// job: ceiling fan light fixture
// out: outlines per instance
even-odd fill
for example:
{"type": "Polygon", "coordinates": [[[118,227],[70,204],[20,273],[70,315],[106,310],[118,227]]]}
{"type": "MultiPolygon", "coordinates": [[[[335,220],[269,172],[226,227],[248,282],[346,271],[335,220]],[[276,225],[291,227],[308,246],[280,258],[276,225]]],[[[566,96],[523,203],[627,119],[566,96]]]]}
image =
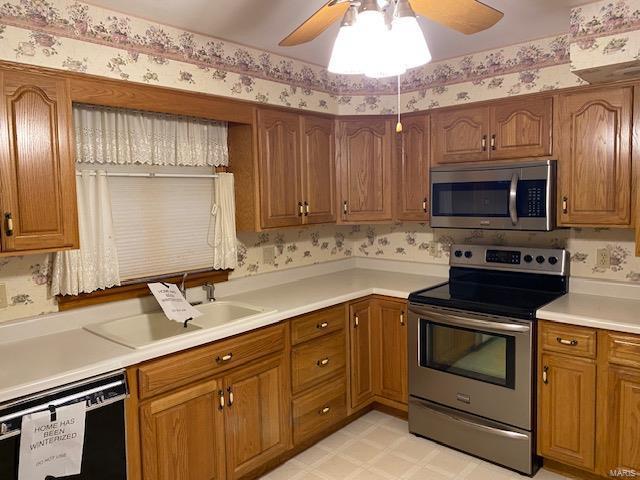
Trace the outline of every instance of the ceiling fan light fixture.
{"type": "Polygon", "coordinates": [[[364,67],[359,60],[362,56],[354,55],[361,48],[359,31],[357,27],[358,15],[357,7],[351,5],[345,14],[333,47],[328,69],[332,73],[345,75],[362,73],[364,67]]]}
{"type": "Polygon", "coordinates": [[[385,28],[385,31],[380,38],[374,55],[365,66],[365,76],[373,78],[382,78],[403,75],[406,71],[402,57],[397,53],[397,46],[394,42],[394,36],[390,29],[385,28]]]}
{"type": "Polygon", "coordinates": [[[416,16],[407,0],[398,0],[395,11],[391,30],[398,53],[402,58],[402,62],[407,69],[414,68],[430,62],[432,58],[424,33],[418,23],[416,16]]]}

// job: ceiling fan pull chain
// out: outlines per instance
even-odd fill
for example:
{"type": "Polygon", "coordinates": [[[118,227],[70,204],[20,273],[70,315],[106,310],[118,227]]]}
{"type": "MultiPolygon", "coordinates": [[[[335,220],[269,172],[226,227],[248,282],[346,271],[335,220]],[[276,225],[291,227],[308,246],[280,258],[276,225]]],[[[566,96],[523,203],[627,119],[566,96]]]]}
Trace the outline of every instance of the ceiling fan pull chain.
{"type": "Polygon", "coordinates": [[[397,133],[401,133],[403,131],[403,127],[401,121],[401,77],[399,74],[397,77],[397,120],[396,131],[397,133]]]}

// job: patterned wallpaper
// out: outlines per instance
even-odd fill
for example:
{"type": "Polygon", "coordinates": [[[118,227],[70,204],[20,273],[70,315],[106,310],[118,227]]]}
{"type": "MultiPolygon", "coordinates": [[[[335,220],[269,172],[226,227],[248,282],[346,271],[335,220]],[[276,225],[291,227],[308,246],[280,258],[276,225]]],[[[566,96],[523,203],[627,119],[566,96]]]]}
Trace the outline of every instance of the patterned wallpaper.
{"type": "MultiPolygon", "coordinates": [[[[469,243],[550,247],[565,247],[571,252],[571,275],[624,282],[640,283],[640,257],[634,257],[634,238],[632,230],[598,229],[565,229],[552,232],[501,232],[497,231],[432,229],[425,223],[363,226],[339,226],[331,225],[288,229],[256,234],[240,234],[239,264],[231,278],[237,278],[357,256],[399,260],[429,264],[448,264],[449,246],[453,243],[469,243]],[[597,249],[607,248],[612,264],[607,268],[598,268],[595,261],[597,249]],[[275,253],[274,264],[263,263],[263,248],[271,248],[275,253]]],[[[0,310],[0,321],[57,311],[55,302],[49,295],[48,281],[50,261],[47,255],[37,255],[0,260],[0,283],[7,283],[9,306],[7,310],[0,310]]]]}

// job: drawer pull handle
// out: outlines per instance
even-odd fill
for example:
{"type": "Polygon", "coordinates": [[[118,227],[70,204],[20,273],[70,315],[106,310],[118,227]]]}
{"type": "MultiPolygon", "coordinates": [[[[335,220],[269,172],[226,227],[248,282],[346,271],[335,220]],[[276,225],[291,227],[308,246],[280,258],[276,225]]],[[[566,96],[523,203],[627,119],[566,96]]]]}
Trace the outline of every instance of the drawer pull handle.
{"type": "Polygon", "coordinates": [[[225,405],[224,391],[223,390],[219,390],[218,392],[219,400],[219,410],[223,410],[225,405]]]}
{"type": "Polygon", "coordinates": [[[318,411],[319,415],[325,415],[329,413],[330,412],[330,408],[329,406],[325,406],[325,407],[318,411]]]}
{"type": "Polygon", "coordinates": [[[427,205],[427,199],[426,196],[423,200],[422,204],[423,212],[426,213],[427,213],[428,210],[427,205]]]}
{"type": "Polygon", "coordinates": [[[303,216],[304,212],[304,207],[302,202],[298,202],[298,216],[303,216]]]}
{"type": "Polygon", "coordinates": [[[405,314],[403,310],[400,315],[400,324],[401,326],[405,326],[405,314]]]}
{"type": "Polygon", "coordinates": [[[230,408],[233,404],[234,402],[234,396],[233,392],[232,387],[228,387],[227,390],[229,395],[228,400],[228,405],[230,408]]]}
{"type": "Polygon", "coordinates": [[[574,339],[570,340],[567,340],[560,337],[557,337],[556,339],[558,343],[568,346],[576,346],[578,345],[578,341],[574,339]]]}
{"type": "Polygon", "coordinates": [[[359,317],[356,315],[355,314],[354,321],[354,328],[357,328],[359,325],[359,317]]]}
{"type": "Polygon", "coordinates": [[[323,367],[329,364],[329,358],[325,358],[317,361],[317,365],[320,367],[323,367]]]}
{"type": "Polygon", "coordinates": [[[548,384],[548,375],[549,367],[544,365],[542,377],[543,381],[544,384],[548,384]]]}
{"type": "Polygon", "coordinates": [[[324,329],[328,327],[328,322],[324,322],[317,324],[317,329],[324,329]]]}
{"type": "Polygon", "coordinates": [[[217,363],[225,363],[231,360],[233,355],[232,353],[229,353],[221,357],[217,357],[216,360],[217,363]]]}
{"type": "Polygon", "coordinates": [[[5,213],[6,228],[5,233],[7,237],[9,237],[13,236],[14,231],[12,214],[9,212],[5,213]]]}
{"type": "Polygon", "coordinates": [[[487,135],[483,135],[481,142],[482,150],[482,151],[486,151],[487,149],[487,135]]]}
{"type": "Polygon", "coordinates": [[[563,214],[567,214],[568,212],[568,197],[566,196],[565,195],[562,199],[562,210],[563,214]]]}

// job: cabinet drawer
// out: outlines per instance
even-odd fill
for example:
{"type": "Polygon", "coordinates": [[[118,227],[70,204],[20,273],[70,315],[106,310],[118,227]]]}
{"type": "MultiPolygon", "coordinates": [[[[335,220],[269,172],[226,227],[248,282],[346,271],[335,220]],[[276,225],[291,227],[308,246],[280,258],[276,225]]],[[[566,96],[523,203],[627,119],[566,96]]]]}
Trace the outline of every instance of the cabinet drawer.
{"type": "Polygon", "coordinates": [[[607,333],[608,341],[608,359],[610,363],[640,368],[640,336],[620,333],[607,333]]]}
{"type": "Polygon", "coordinates": [[[540,336],[541,346],[543,350],[590,358],[595,358],[596,354],[596,330],[588,328],[569,325],[557,324],[550,322],[543,322],[541,326],[540,336]]]}
{"type": "Polygon", "coordinates": [[[296,346],[292,349],[292,389],[295,394],[313,385],[321,382],[338,373],[346,374],[346,341],[343,333],[340,332],[320,338],[314,341],[296,346]]]}
{"type": "Polygon", "coordinates": [[[341,305],[293,319],[291,322],[291,340],[293,345],[300,343],[334,332],[344,330],[345,320],[345,306],[341,305]]]}
{"type": "Polygon", "coordinates": [[[286,325],[282,324],[246,334],[182,353],[178,353],[146,364],[139,368],[139,394],[141,399],[147,398],[219,372],[242,364],[270,353],[282,350],[284,346],[286,325]]]}
{"type": "Polygon", "coordinates": [[[345,378],[341,378],[328,384],[323,384],[303,395],[293,401],[293,425],[294,443],[298,444],[308,438],[323,431],[347,416],[346,397],[346,383],[345,378]]]}

